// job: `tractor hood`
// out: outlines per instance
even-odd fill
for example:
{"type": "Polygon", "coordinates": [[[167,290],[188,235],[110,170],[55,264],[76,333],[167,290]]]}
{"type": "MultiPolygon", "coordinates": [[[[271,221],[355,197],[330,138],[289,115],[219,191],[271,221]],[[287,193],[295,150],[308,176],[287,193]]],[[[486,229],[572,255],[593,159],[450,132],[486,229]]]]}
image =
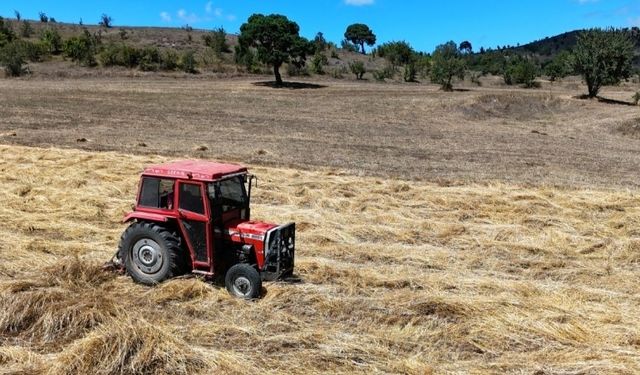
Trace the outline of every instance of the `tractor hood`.
{"type": "Polygon", "coordinates": [[[269,223],[254,221],[245,221],[239,220],[237,221],[233,221],[227,224],[226,231],[234,242],[243,242],[264,241],[267,232],[277,227],[278,225],[269,223]]]}

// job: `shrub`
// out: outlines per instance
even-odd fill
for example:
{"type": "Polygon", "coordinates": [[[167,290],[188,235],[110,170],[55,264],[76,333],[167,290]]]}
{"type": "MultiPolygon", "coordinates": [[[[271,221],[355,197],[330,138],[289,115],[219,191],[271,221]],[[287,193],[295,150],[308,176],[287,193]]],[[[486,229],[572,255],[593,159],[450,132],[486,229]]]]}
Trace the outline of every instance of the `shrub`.
{"type": "Polygon", "coordinates": [[[44,46],[48,49],[49,53],[53,54],[57,54],[61,52],[62,48],[62,39],[60,35],[56,29],[48,28],[42,32],[41,38],[40,38],[44,46]]]}
{"type": "Polygon", "coordinates": [[[218,57],[222,57],[222,53],[227,53],[231,51],[226,39],[226,31],[221,27],[202,36],[204,42],[206,46],[210,47],[218,57]]]}
{"type": "Polygon", "coordinates": [[[324,66],[328,63],[328,59],[324,53],[316,53],[313,58],[311,62],[311,71],[316,74],[324,74],[324,66]]]}
{"type": "Polygon", "coordinates": [[[45,23],[49,22],[49,17],[43,12],[39,12],[39,18],[40,22],[45,23]]]}
{"type": "Polygon", "coordinates": [[[137,52],[139,55],[139,68],[143,71],[156,71],[159,69],[161,62],[161,58],[160,51],[155,47],[147,47],[137,52]]]}
{"type": "Polygon", "coordinates": [[[45,56],[49,53],[47,46],[40,42],[32,42],[24,40],[17,40],[13,42],[17,47],[24,58],[32,62],[37,62],[42,61],[45,56]]]}
{"type": "Polygon", "coordinates": [[[554,82],[558,79],[564,78],[569,75],[573,73],[573,68],[574,62],[573,57],[570,53],[566,51],[562,51],[550,62],[549,62],[545,68],[545,72],[549,77],[550,81],[554,82]]]}
{"type": "Polygon", "coordinates": [[[350,62],[349,67],[351,71],[356,77],[356,79],[361,80],[366,72],[365,65],[362,61],[355,61],[351,63],[350,62]]]}
{"type": "Polygon", "coordinates": [[[63,45],[63,50],[66,56],[72,59],[73,61],[85,66],[95,66],[96,64],[95,56],[98,42],[94,36],[93,36],[85,29],[80,36],[73,37],[65,41],[63,45]]]}
{"type": "Polygon", "coordinates": [[[330,73],[333,78],[336,79],[343,79],[345,74],[347,73],[346,69],[343,65],[342,67],[332,69],[331,73],[330,73]]]}
{"type": "Polygon", "coordinates": [[[638,105],[640,102],[640,91],[639,91],[635,93],[632,98],[634,105],[638,105]]]}
{"type": "Polygon", "coordinates": [[[535,86],[535,82],[538,72],[538,67],[534,62],[527,58],[517,57],[505,68],[504,77],[505,83],[509,85],[516,84],[524,84],[525,87],[530,88],[535,86]]]}
{"type": "Polygon", "coordinates": [[[341,47],[342,49],[347,51],[356,53],[359,52],[358,47],[358,46],[352,43],[345,39],[341,41],[341,47]]]}
{"type": "Polygon", "coordinates": [[[394,77],[396,72],[396,69],[390,64],[386,66],[381,70],[376,71],[372,72],[372,73],[374,77],[377,81],[385,81],[385,79],[390,79],[394,77]]]}
{"type": "Polygon", "coordinates": [[[404,70],[404,74],[403,78],[405,82],[417,82],[416,77],[417,79],[417,72],[416,67],[414,63],[411,63],[407,64],[404,70]]]}
{"type": "Polygon", "coordinates": [[[190,50],[183,53],[180,59],[180,66],[181,70],[187,73],[193,74],[197,73],[197,68],[196,70],[197,63],[195,57],[195,53],[190,50]]]}
{"type": "Polygon", "coordinates": [[[14,32],[4,20],[1,16],[0,18],[0,47],[1,47],[13,41],[16,37],[14,32]]]}
{"type": "Polygon", "coordinates": [[[480,80],[481,74],[477,72],[472,72],[470,75],[470,81],[474,84],[478,86],[482,86],[482,82],[480,80]]]}
{"type": "Polygon", "coordinates": [[[171,50],[166,50],[161,54],[160,69],[163,70],[172,71],[178,69],[178,55],[175,51],[171,50]]]}
{"type": "Polygon", "coordinates": [[[20,33],[23,38],[29,38],[33,35],[34,31],[32,26],[31,26],[30,22],[24,20],[21,22],[20,33]]]}
{"type": "Polygon", "coordinates": [[[101,65],[106,67],[113,66],[121,66],[133,68],[139,65],[141,57],[141,51],[140,51],[133,47],[122,44],[123,45],[110,44],[102,50],[98,56],[101,65]]]}
{"type": "Polygon", "coordinates": [[[304,66],[291,63],[290,62],[287,66],[287,75],[291,77],[300,76],[309,76],[310,74],[308,69],[304,66]]]}
{"type": "Polygon", "coordinates": [[[12,42],[0,48],[0,65],[3,65],[7,76],[16,77],[22,75],[26,70],[24,66],[26,64],[25,59],[23,52],[17,43],[12,42]]]}
{"type": "Polygon", "coordinates": [[[235,63],[246,68],[247,72],[252,73],[260,73],[260,67],[259,67],[255,52],[252,49],[240,46],[235,46],[235,63]]]}
{"type": "Polygon", "coordinates": [[[391,64],[395,66],[402,66],[410,63],[412,60],[415,53],[413,49],[407,42],[403,41],[398,41],[392,42],[385,43],[379,46],[375,51],[378,56],[384,58],[391,64]]]}
{"type": "Polygon", "coordinates": [[[337,59],[341,59],[340,58],[336,50],[334,49],[332,49],[331,52],[331,58],[337,59]]]}

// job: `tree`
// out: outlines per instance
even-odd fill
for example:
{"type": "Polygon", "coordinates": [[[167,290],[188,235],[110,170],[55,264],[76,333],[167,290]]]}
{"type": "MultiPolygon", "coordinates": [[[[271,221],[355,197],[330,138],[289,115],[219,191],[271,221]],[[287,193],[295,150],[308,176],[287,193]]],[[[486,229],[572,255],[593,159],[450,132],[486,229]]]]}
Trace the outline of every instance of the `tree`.
{"type": "Polygon", "coordinates": [[[324,66],[328,64],[328,59],[325,54],[319,51],[316,53],[311,61],[311,71],[316,74],[324,74],[324,66]]]}
{"type": "Polygon", "coordinates": [[[0,65],[4,66],[4,69],[7,76],[15,77],[22,75],[25,71],[24,64],[25,66],[25,58],[24,54],[23,49],[21,49],[16,41],[4,45],[0,50],[0,65]]]}
{"type": "Polygon", "coordinates": [[[505,83],[509,85],[514,84],[524,84],[528,88],[535,87],[535,82],[538,72],[538,67],[532,60],[520,56],[516,56],[505,69],[504,78],[505,83]]]}
{"type": "Polygon", "coordinates": [[[455,42],[451,41],[450,42],[437,46],[432,58],[432,65],[430,75],[432,82],[437,83],[441,85],[442,90],[447,91],[452,91],[452,81],[454,77],[456,77],[463,80],[466,66],[465,62],[455,42]]]}
{"type": "Polygon", "coordinates": [[[63,50],[66,56],[71,58],[74,61],[85,66],[96,66],[95,56],[98,42],[95,37],[91,35],[87,29],[84,29],[82,34],[80,36],[76,36],[66,40],[63,46],[63,50]]]}
{"type": "Polygon", "coordinates": [[[591,29],[580,34],[574,52],[575,61],[574,66],[577,73],[581,74],[588,87],[588,97],[592,98],[597,96],[602,86],[618,84],[622,79],[630,77],[634,50],[634,44],[627,33],[620,30],[610,29],[591,29]]]}
{"type": "Polygon", "coordinates": [[[16,39],[15,33],[13,31],[9,26],[4,20],[1,16],[0,18],[0,47],[2,47],[7,44],[16,39]]]}
{"type": "Polygon", "coordinates": [[[364,77],[363,76],[366,72],[365,66],[363,62],[361,61],[355,61],[351,63],[350,62],[349,67],[352,73],[355,74],[357,79],[360,80],[364,77]]]}
{"type": "Polygon", "coordinates": [[[21,21],[21,14],[18,10],[14,10],[15,17],[17,21],[21,21]]]}
{"type": "Polygon", "coordinates": [[[410,63],[415,55],[415,51],[413,49],[410,44],[404,41],[395,41],[391,42],[388,42],[381,45],[376,49],[376,54],[381,57],[385,58],[394,68],[398,66],[403,66],[410,63]]]}
{"type": "Polygon", "coordinates": [[[460,43],[459,50],[464,53],[469,54],[473,52],[472,44],[468,41],[464,41],[460,43]]]}
{"type": "Polygon", "coordinates": [[[49,17],[43,12],[39,12],[39,18],[40,22],[45,23],[49,22],[49,17]]]}
{"type": "Polygon", "coordinates": [[[223,53],[227,53],[230,52],[230,48],[226,40],[226,31],[221,27],[202,36],[204,42],[206,46],[212,48],[217,57],[221,57],[223,53]]]}
{"type": "Polygon", "coordinates": [[[328,41],[324,38],[324,34],[322,32],[318,32],[315,37],[313,41],[314,45],[315,45],[316,51],[321,52],[327,49],[328,45],[328,41]]]}
{"type": "Polygon", "coordinates": [[[357,23],[349,26],[347,28],[344,35],[345,39],[356,45],[360,45],[362,54],[365,54],[365,49],[364,45],[373,46],[376,42],[376,36],[368,26],[364,24],[357,23]]]}
{"type": "Polygon", "coordinates": [[[99,25],[105,28],[111,28],[113,19],[109,16],[108,15],[103,13],[100,18],[99,25]]]}
{"type": "Polygon", "coordinates": [[[289,20],[286,16],[275,14],[269,15],[255,14],[249,17],[248,21],[241,26],[239,40],[240,47],[245,49],[254,48],[257,50],[257,59],[262,62],[272,66],[277,85],[282,85],[282,80],[280,72],[280,67],[285,63],[292,63],[297,66],[304,66],[307,55],[313,54],[315,45],[299,35],[299,26],[294,22],[289,20]]]}

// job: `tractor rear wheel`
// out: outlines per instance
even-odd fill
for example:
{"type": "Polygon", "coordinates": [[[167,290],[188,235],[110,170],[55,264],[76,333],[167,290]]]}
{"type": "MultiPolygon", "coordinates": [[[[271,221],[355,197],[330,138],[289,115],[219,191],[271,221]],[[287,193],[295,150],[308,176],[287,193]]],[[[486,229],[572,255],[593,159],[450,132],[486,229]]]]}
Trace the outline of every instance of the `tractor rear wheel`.
{"type": "Polygon", "coordinates": [[[155,223],[143,222],[137,222],[130,225],[122,235],[119,247],[119,252],[128,273],[136,282],[147,285],[154,285],[172,277],[177,276],[181,273],[182,255],[179,239],[164,227],[155,223]]]}
{"type": "Polygon", "coordinates": [[[225,284],[226,288],[230,294],[236,297],[244,299],[255,299],[260,296],[262,287],[262,281],[259,273],[254,267],[248,264],[241,263],[233,266],[227,271],[225,278],[225,284]]]}

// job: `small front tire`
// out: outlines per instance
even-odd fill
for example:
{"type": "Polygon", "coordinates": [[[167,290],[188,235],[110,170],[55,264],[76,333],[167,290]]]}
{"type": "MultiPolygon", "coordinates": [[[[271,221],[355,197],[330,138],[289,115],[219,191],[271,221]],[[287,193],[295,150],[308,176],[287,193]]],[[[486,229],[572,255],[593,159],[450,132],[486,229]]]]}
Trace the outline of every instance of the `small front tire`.
{"type": "Polygon", "coordinates": [[[227,271],[225,278],[225,285],[228,292],[233,296],[244,299],[255,299],[260,297],[262,286],[262,281],[259,273],[253,266],[246,264],[236,264],[227,271]]]}

